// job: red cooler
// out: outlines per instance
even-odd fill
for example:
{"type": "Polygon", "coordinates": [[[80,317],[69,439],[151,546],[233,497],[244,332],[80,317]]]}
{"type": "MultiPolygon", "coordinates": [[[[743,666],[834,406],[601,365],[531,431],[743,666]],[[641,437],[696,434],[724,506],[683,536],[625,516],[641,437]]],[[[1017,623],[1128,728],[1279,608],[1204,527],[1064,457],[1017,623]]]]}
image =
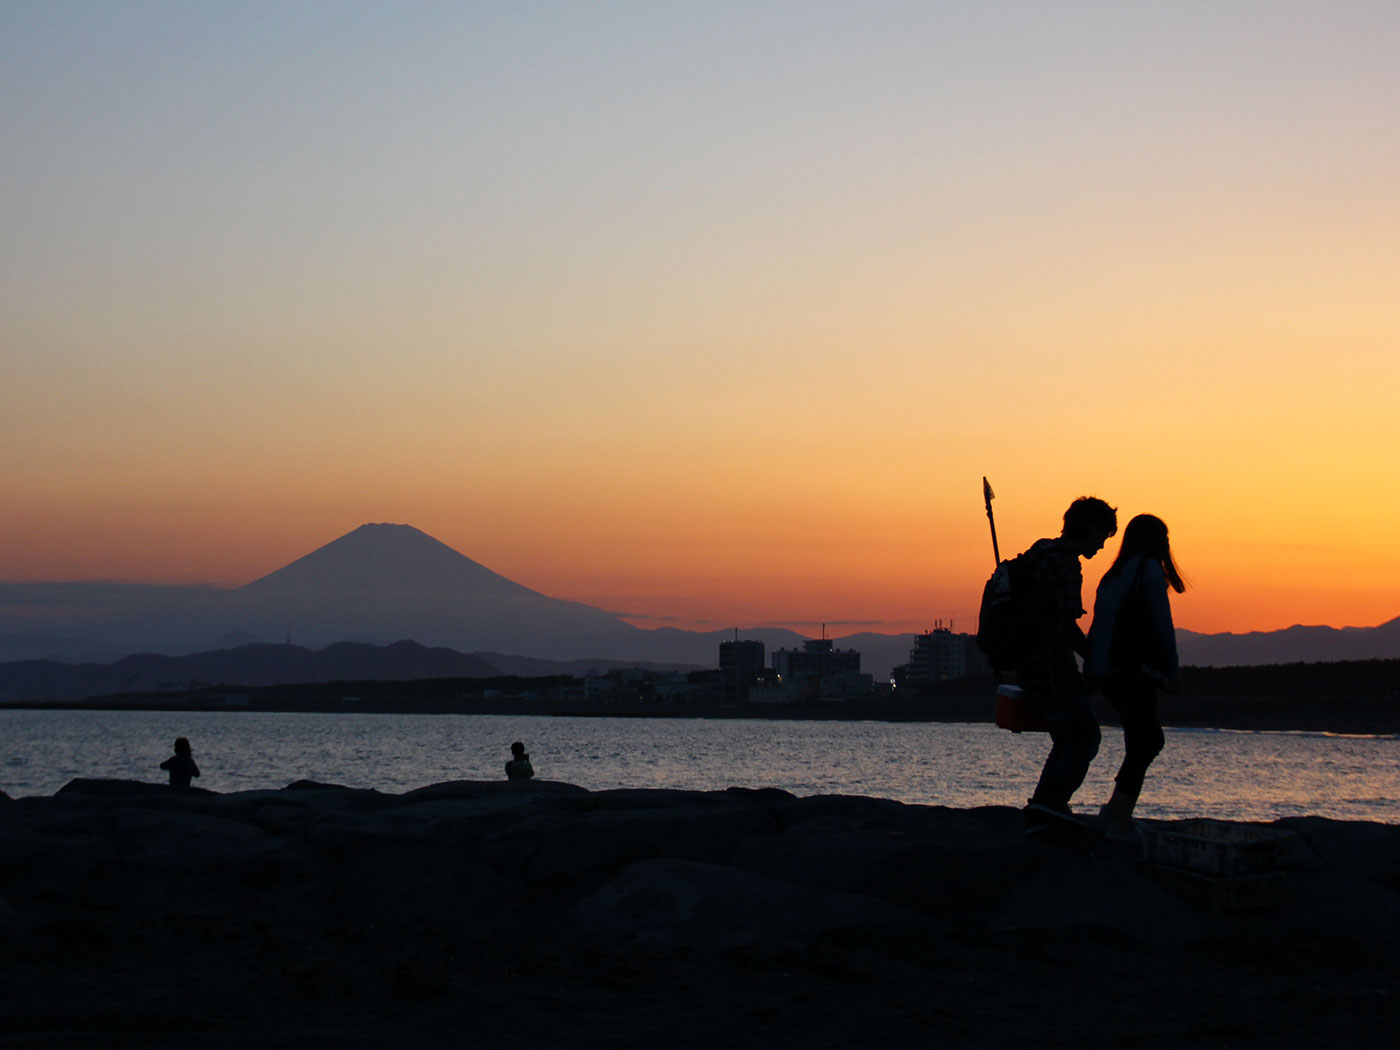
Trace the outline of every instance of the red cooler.
{"type": "Polygon", "coordinates": [[[1048,731],[1048,726],[1041,714],[1027,701],[1020,686],[1012,685],[1000,685],[997,691],[995,722],[997,726],[1015,733],[1026,731],[1048,731]]]}

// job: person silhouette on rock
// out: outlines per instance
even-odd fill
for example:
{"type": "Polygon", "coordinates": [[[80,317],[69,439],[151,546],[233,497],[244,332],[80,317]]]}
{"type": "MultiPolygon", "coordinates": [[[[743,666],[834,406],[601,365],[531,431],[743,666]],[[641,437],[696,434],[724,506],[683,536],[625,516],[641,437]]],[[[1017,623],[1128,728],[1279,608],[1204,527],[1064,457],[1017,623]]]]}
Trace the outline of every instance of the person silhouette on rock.
{"type": "Polygon", "coordinates": [[[174,754],[160,764],[160,769],[169,771],[169,783],[172,788],[181,789],[189,789],[192,779],[201,776],[200,772],[192,757],[191,746],[187,738],[179,737],[174,742],[174,754]]]}
{"type": "Polygon", "coordinates": [[[1140,514],[1127,524],[1117,557],[1099,584],[1089,636],[1088,676],[1120,718],[1124,734],[1125,755],[1111,797],[1101,810],[1109,838],[1136,839],[1132,817],[1149,765],[1163,749],[1165,741],[1158,704],[1159,691],[1176,692],[1179,676],[1178,655],[1168,589],[1182,593],[1186,585],[1173,558],[1166,523],[1151,514],[1140,514]]]}
{"type": "Polygon", "coordinates": [[[505,763],[505,771],[509,780],[525,780],[534,777],[534,771],[528,754],[522,742],[516,741],[511,745],[512,759],[505,763]]]}
{"type": "Polygon", "coordinates": [[[1116,509],[1097,497],[1080,497],[1065,511],[1061,536],[1039,540],[1027,551],[1032,567],[1028,581],[1028,643],[1017,663],[1017,677],[1030,703],[1048,723],[1052,746],[1025,812],[1026,831],[1035,832],[1075,818],[1069,800],[1082,784],[1101,743],[1100,730],[1076,656],[1088,656],[1088,639],[1076,622],[1083,615],[1081,558],[1093,558],[1117,531],[1116,509]]]}

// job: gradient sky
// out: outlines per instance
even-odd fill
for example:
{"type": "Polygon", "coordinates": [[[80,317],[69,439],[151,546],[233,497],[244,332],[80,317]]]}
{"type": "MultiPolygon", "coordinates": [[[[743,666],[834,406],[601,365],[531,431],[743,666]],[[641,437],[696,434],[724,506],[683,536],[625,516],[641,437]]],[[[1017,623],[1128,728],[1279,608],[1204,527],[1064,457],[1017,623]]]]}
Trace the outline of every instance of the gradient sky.
{"type": "MultiPolygon", "coordinates": [[[[527,587],[634,615],[640,625],[916,630],[941,620],[969,630],[992,558],[979,481],[991,477],[1005,553],[1056,531],[1066,503],[1085,492],[1164,517],[1193,588],[1175,602],[1178,625],[1205,631],[1376,624],[1400,614],[1400,7],[1393,3],[420,3],[18,2],[0,1],[0,335],[0,579],[245,583],[368,521],[408,522],[527,587]]],[[[1109,557],[1086,567],[1090,589],[1109,557]]]]}

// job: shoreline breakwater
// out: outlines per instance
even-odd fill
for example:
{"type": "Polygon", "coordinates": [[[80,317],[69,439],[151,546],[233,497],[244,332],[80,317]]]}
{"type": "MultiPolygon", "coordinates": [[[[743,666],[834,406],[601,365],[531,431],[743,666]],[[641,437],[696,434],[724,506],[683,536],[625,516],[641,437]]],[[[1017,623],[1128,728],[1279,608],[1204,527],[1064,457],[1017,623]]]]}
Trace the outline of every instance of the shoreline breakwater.
{"type": "MultiPolygon", "coordinates": [[[[970,1048],[1072,1038],[1082,1045],[1389,1046],[1400,970],[1400,827],[1300,817],[1258,826],[1294,832],[1281,868],[1280,894],[1262,909],[1216,910],[1163,884],[1137,850],[1090,835],[1065,844],[1023,835],[1017,810],[995,806],[961,810],[842,795],[799,797],[778,789],[592,791],[559,782],[447,782],[397,794],[297,781],[283,789],[215,794],[126,781],[74,780],[52,796],[0,800],[0,1027],[10,1045],[372,1047],[406,1040],[417,1046],[516,1046],[523,1032],[537,1045],[821,1047],[945,1041],[970,1048]]],[[[1150,835],[1174,822],[1149,822],[1150,835]]]]}

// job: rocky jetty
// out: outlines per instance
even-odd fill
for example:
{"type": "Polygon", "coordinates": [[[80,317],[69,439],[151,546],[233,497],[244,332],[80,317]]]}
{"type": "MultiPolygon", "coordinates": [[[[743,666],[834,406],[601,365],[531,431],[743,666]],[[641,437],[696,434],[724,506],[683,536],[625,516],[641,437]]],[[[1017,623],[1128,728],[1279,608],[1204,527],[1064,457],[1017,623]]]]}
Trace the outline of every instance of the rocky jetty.
{"type": "Polygon", "coordinates": [[[217,794],[123,781],[75,781],[51,797],[0,798],[0,1043],[7,1047],[520,1047],[794,1047],[1058,1045],[1080,1047],[1391,1047],[1400,1003],[1400,827],[1305,818],[1277,823],[1296,832],[1283,863],[1282,895],[1262,910],[1213,910],[1157,878],[1138,850],[1088,834],[1051,842],[1022,834],[1020,813],[1003,807],[955,810],[853,796],[796,797],[782,791],[590,790],[554,782],[450,782],[396,795],[298,780],[282,790],[217,794]]]}

